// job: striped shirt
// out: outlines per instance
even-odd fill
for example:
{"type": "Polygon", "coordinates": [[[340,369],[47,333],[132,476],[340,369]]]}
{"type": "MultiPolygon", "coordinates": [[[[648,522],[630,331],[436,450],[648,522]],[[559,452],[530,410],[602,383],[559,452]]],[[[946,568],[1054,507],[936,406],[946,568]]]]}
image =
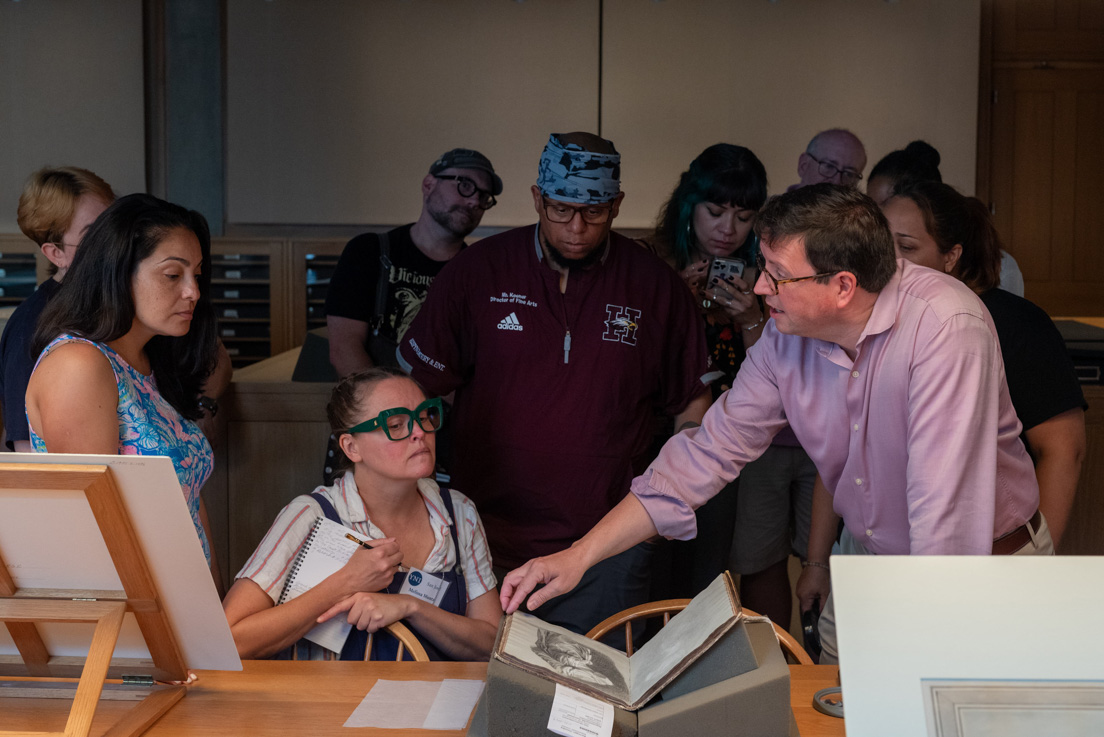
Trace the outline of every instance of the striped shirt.
{"type": "MultiPolygon", "coordinates": [[[[280,597],[293,561],[317,517],[324,516],[319,505],[309,494],[297,497],[282,510],[249,560],[235,578],[249,578],[260,586],[275,603],[280,597]]],[[[456,523],[469,602],[494,588],[496,584],[485,533],[474,504],[460,492],[449,490],[457,517],[456,523]]],[[[456,553],[449,530],[450,521],[442,502],[438,485],[430,479],[420,479],[417,484],[428,511],[435,541],[431,552],[421,569],[430,573],[441,573],[452,569],[456,561],[456,553]]],[[[350,470],[332,486],[318,487],[315,492],[324,494],[333,505],[343,523],[370,539],[382,539],[388,536],[368,519],[366,509],[350,470]]]]}

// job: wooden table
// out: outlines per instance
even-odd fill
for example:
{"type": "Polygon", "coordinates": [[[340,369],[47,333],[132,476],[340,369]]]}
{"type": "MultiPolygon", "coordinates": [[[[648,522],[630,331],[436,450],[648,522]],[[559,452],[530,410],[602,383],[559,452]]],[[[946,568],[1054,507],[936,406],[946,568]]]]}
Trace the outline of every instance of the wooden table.
{"type": "MultiPolygon", "coordinates": [[[[269,735],[273,736],[328,735],[373,737],[397,733],[393,730],[371,729],[346,730],[341,726],[378,679],[397,680],[483,679],[486,671],[485,663],[385,663],[245,661],[243,672],[199,671],[199,679],[189,690],[189,694],[145,733],[149,737],[196,737],[206,735],[269,735]]],[[[837,683],[836,666],[791,666],[791,703],[802,737],[843,737],[844,721],[815,712],[811,704],[814,692],[837,683]]],[[[6,699],[0,699],[0,729],[62,730],[69,703],[63,700],[6,699]]],[[[99,737],[131,706],[127,703],[102,701],[93,724],[92,736],[99,737]]],[[[445,737],[464,733],[412,729],[399,732],[403,737],[445,737]]]]}

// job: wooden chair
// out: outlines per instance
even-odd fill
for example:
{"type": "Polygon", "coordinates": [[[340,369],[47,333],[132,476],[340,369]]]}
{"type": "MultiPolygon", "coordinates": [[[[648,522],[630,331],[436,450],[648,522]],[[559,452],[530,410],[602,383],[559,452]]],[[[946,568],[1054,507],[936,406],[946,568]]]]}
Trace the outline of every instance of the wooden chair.
{"type": "MultiPolygon", "coordinates": [[[[668,623],[672,615],[684,609],[689,603],[691,599],[667,599],[648,603],[629,608],[613,615],[591,629],[586,635],[589,639],[599,639],[617,627],[622,625],[625,633],[626,653],[631,656],[633,652],[632,633],[632,621],[639,619],[644,619],[663,616],[663,626],[668,623]]],[[[772,622],[772,626],[784,653],[798,664],[807,665],[814,665],[810,656],[789,632],[772,622]]],[[[761,616],[745,607],[742,613],[751,617],[761,616]]]]}
{"type": "MultiPolygon", "coordinates": [[[[409,651],[415,662],[429,662],[430,659],[424,647],[413,633],[404,625],[400,622],[395,622],[383,628],[398,640],[399,644],[395,661],[403,661],[404,650],[409,651]]],[[[365,660],[369,660],[374,635],[369,634],[366,645],[365,660]]]]}
{"type": "MultiPolygon", "coordinates": [[[[424,647],[413,633],[404,625],[400,622],[395,622],[383,628],[398,640],[398,647],[395,660],[402,662],[405,650],[409,652],[414,662],[429,662],[430,658],[424,647]]],[[[370,660],[374,635],[369,634],[366,643],[364,661],[370,660]]],[[[338,654],[326,651],[324,660],[338,660],[338,654]]],[[[291,660],[298,660],[298,653],[296,647],[291,647],[291,660]]]]}

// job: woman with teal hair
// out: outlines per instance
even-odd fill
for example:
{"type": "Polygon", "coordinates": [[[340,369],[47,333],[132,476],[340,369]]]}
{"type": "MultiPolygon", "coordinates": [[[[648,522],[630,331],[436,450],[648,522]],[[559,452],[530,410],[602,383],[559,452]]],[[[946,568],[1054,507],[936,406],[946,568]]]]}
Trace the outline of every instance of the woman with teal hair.
{"type": "Polygon", "coordinates": [[[744,356],[745,349],[753,344],[762,332],[765,316],[758,298],[751,291],[757,275],[755,265],[758,243],[752,227],[757,213],[767,199],[767,177],[762,163],[748,148],[720,142],[705,149],[682,175],[671,197],[662,207],[650,248],[676,269],[700,301],[708,339],[716,366],[726,377],[716,384],[719,390],[729,386],[744,356]],[[711,265],[716,258],[737,259],[743,263],[743,277],[710,278],[711,265]]]}
{"type": "MultiPolygon", "coordinates": [[[[747,350],[761,335],[766,318],[758,297],[751,291],[757,276],[755,263],[759,245],[753,230],[756,215],[767,199],[767,176],[761,161],[748,148],[720,142],[705,149],[682,175],[671,197],[661,208],[655,232],[647,246],[677,270],[698,299],[715,368],[725,375],[714,383],[714,399],[730,386],[747,350]],[[739,260],[744,271],[740,277],[728,270],[721,277],[713,267],[715,259],[739,260]]],[[[735,523],[737,481],[733,483],[698,511],[698,537],[687,543],[672,543],[672,568],[669,585],[658,583],[658,598],[693,596],[726,568],[735,523]]],[[[666,577],[661,571],[655,576],[661,583],[666,577]]]]}

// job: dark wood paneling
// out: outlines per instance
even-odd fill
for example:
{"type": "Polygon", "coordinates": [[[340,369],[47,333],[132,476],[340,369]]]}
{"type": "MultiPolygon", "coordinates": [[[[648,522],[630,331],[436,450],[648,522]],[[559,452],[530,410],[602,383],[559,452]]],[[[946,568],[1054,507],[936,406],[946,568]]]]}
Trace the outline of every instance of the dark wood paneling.
{"type": "Polygon", "coordinates": [[[1097,60],[1104,56],[1104,4],[1098,0],[997,0],[995,4],[994,51],[997,59],[1014,60],[1097,60]]]}
{"type": "Polygon", "coordinates": [[[284,380],[267,383],[234,383],[226,404],[228,461],[227,469],[229,534],[228,545],[228,565],[231,577],[242,567],[274,520],[279,510],[297,495],[308,493],[320,484],[329,431],[324,409],[332,387],[324,384],[297,384],[286,380],[288,370],[284,380]]]}
{"type": "Polygon", "coordinates": [[[997,69],[994,74],[995,102],[992,109],[992,146],[990,199],[996,226],[1008,251],[1015,257],[1025,278],[1026,296],[1052,314],[1104,315],[1104,182],[1099,175],[1104,165],[1104,68],[1011,68],[997,69]]]}

